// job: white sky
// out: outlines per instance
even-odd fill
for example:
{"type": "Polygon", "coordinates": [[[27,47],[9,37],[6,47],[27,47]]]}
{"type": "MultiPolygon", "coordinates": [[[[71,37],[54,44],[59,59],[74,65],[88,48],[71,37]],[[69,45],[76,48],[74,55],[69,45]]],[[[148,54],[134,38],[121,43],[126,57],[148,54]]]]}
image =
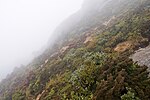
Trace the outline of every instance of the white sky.
{"type": "Polygon", "coordinates": [[[83,0],[0,0],[0,79],[4,78],[7,74],[11,72],[15,66],[19,66],[21,64],[30,61],[32,57],[33,52],[40,50],[47,42],[48,40],[51,36],[52,31],[66,18],[75,12],[81,7],[83,0]]]}

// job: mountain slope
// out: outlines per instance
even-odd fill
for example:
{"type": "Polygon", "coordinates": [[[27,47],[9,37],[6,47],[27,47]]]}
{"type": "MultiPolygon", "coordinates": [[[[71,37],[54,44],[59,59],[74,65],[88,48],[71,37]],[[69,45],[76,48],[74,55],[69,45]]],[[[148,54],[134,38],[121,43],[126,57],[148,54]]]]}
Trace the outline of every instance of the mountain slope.
{"type": "Polygon", "coordinates": [[[59,26],[54,33],[55,34],[53,42],[49,43],[50,44],[43,54],[36,58],[27,66],[22,67],[14,70],[14,72],[1,82],[0,87],[0,100],[65,100],[69,99],[78,100],[121,100],[149,100],[150,96],[150,80],[148,76],[147,67],[145,66],[140,66],[129,59],[130,55],[134,53],[139,47],[143,48],[149,45],[149,39],[150,33],[149,29],[150,23],[150,0],[91,0],[86,0],[83,4],[83,8],[75,14],[70,17],[59,26]]]}

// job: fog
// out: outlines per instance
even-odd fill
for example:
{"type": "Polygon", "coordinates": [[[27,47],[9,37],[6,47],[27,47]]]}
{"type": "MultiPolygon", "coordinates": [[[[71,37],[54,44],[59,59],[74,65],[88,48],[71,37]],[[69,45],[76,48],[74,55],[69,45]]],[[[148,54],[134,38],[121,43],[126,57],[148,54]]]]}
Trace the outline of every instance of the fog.
{"type": "Polygon", "coordinates": [[[52,34],[55,29],[62,21],[75,12],[80,9],[82,4],[83,0],[0,0],[0,80],[3,78],[15,68],[13,67],[17,67],[23,64],[26,64],[31,61],[36,54],[36,52],[43,48],[47,43],[50,38],[54,38],[52,34]]]}

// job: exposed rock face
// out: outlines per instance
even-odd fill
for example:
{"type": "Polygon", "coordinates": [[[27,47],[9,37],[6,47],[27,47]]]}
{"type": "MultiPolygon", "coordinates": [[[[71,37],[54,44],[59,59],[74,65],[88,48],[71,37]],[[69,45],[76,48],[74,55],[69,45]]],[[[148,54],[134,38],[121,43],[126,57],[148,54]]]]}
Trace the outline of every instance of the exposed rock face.
{"type": "Polygon", "coordinates": [[[93,40],[92,36],[89,36],[89,38],[88,36],[84,42],[84,44],[87,44],[89,42],[93,41],[93,40]]]}
{"type": "Polygon", "coordinates": [[[48,60],[45,60],[45,64],[50,60],[46,59],[48,60]]]}
{"type": "Polygon", "coordinates": [[[149,47],[138,49],[140,50],[136,51],[137,52],[130,57],[132,58],[134,62],[136,62],[140,65],[145,65],[149,67],[150,70],[150,46],[147,46],[149,47]]]}
{"type": "Polygon", "coordinates": [[[108,26],[115,18],[115,16],[112,17],[112,18],[107,21],[103,23],[103,25],[108,26]]]}
{"type": "Polygon", "coordinates": [[[45,89],[42,93],[37,96],[36,100],[40,100],[41,96],[45,93],[45,89]]]}
{"type": "Polygon", "coordinates": [[[64,47],[59,51],[62,53],[64,53],[69,47],[70,46],[66,46],[64,47]]]}

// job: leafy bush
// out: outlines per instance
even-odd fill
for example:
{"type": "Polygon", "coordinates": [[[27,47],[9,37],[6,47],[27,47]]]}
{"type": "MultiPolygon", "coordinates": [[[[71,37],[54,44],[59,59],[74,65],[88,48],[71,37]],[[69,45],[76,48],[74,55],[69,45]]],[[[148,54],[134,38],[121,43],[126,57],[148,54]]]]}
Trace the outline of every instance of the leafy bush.
{"type": "Polygon", "coordinates": [[[121,95],[121,100],[141,100],[139,98],[135,96],[135,93],[131,92],[131,88],[127,88],[128,91],[126,95],[125,93],[122,97],[121,95]]]}

